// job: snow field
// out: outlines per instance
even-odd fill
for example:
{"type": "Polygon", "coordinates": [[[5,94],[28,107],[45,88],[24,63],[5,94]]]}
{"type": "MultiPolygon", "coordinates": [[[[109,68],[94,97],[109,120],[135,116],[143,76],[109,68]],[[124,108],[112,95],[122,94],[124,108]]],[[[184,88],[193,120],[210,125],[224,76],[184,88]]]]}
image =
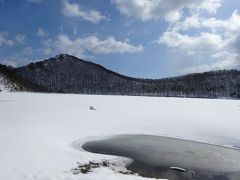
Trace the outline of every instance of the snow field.
{"type": "Polygon", "coordinates": [[[3,180],[71,180],[106,180],[110,179],[133,180],[149,179],[131,175],[123,175],[106,168],[95,169],[92,173],[75,175],[71,174],[71,169],[77,167],[77,162],[84,163],[91,161],[110,160],[125,164],[126,159],[110,156],[94,154],[83,151],[75,146],[76,142],[83,142],[92,138],[96,138],[119,134],[142,134],[163,135],[207,142],[231,146],[236,146],[240,145],[240,135],[239,131],[240,123],[240,102],[236,100],[169,98],[147,97],[113,96],[108,96],[53,94],[27,93],[16,93],[0,92],[0,140],[1,144],[0,153],[0,179],[3,180]],[[92,112],[89,108],[91,105],[98,110],[92,112]]]}

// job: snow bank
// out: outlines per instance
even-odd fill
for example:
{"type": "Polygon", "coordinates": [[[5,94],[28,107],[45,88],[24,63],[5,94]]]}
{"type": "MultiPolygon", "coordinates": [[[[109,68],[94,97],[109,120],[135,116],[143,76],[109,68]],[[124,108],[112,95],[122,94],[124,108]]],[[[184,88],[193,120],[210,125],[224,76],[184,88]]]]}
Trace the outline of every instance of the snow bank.
{"type": "Polygon", "coordinates": [[[92,173],[84,175],[71,175],[73,174],[69,171],[77,166],[77,162],[84,163],[95,160],[123,160],[117,157],[89,153],[73,147],[74,142],[84,141],[89,138],[100,137],[118,134],[142,134],[163,135],[188,139],[203,141],[231,146],[236,146],[240,145],[240,135],[239,131],[240,123],[240,102],[235,100],[219,100],[197,99],[145,97],[109,96],[77,95],[55,94],[19,93],[10,93],[2,92],[0,95],[0,140],[1,144],[0,153],[0,179],[17,180],[28,180],[32,179],[41,180],[71,180],[80,179],[93,180],[97,179],[101,180],[112,179],[116,180],[141,179],[148,179],[130,175],[123,175],[115,172],[107,168],[96,169],[92,173]],[[94,111],[89,110],[90,104],[98,110],[94,111]]]}

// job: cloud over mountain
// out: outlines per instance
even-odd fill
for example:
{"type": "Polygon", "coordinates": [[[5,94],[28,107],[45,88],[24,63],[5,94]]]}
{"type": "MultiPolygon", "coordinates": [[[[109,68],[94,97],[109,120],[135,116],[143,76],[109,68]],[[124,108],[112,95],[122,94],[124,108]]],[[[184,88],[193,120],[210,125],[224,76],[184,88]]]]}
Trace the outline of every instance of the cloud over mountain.
{"type": "Polygon", "coordinates": [[[104,39],[101,39],[96,36],[89,36],[82,38],[70,39],[70,37],[65,34],[59,34],[56,39],[50,39],[45,42],[45,52],[48,53],[52,52],[56,53],[56,54],[60,52],[62,53],[66,53],[78,56],[79,57],[85,56],[86,53],[99,54],[110,54],[115,53],[119,54],[128,53],[133,53],[140,52],[144,49],[141,45],[137,45],[137,46],[129,44],[128,42],[116,40],[114,37],[110,36],[104,39]]]}

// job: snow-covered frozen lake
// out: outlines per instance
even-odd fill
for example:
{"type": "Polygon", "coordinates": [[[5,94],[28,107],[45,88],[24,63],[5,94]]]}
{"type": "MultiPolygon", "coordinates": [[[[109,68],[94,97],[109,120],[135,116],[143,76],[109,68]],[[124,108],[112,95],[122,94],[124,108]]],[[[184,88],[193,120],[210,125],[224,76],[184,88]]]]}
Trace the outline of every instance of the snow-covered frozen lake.
{"type": "Polygon", "coordinates": [[[105,180],[112,179],[116,180],[141,179],[148,179],[132,175],[125,175],[117,173],[108,168],[99,168],[88,174],[83,174],[73,175],[71,169],[76,167],[77,162],[82,163],[86,163],[93,160],[98,161],[105,159],[110,160],[119,161],[123,158],[89,153],[82,150],[75,145],[83,142],[102,137],[120,134],[143,134],[167,136],[200,141],[229,146],[240,146],[240,101],[234,100],[168,98],[115,96],[77,95],[55,94],[21,93],[13,93],[1,92],[0,97],[0,180],[28,180],[32,179],[41,180],[69,180],[82,179],[91,180],[100,179],[105,180]],[[89,109],[91,105],[98,110],[93,111],[89,109]]]}

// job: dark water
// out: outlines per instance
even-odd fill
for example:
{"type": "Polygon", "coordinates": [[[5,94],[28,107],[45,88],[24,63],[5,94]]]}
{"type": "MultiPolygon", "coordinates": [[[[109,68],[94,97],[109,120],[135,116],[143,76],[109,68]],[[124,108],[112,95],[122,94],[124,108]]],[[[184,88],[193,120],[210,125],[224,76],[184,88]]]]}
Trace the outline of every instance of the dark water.
{"type": "Polygon", "coordinates": [[[172,180],[240,180],[240,151],[234,149],[218,146],[202,143],[178,139],[158,136],[146,135],[119,135],[105,140],[101,140],[85,143],[82,147],[84,150],[95,153],[114,155],[128,157],[134,159],[133,163],[127,166],[128,169],[141,175],[147,177],[164,178],[172,180]]]}

